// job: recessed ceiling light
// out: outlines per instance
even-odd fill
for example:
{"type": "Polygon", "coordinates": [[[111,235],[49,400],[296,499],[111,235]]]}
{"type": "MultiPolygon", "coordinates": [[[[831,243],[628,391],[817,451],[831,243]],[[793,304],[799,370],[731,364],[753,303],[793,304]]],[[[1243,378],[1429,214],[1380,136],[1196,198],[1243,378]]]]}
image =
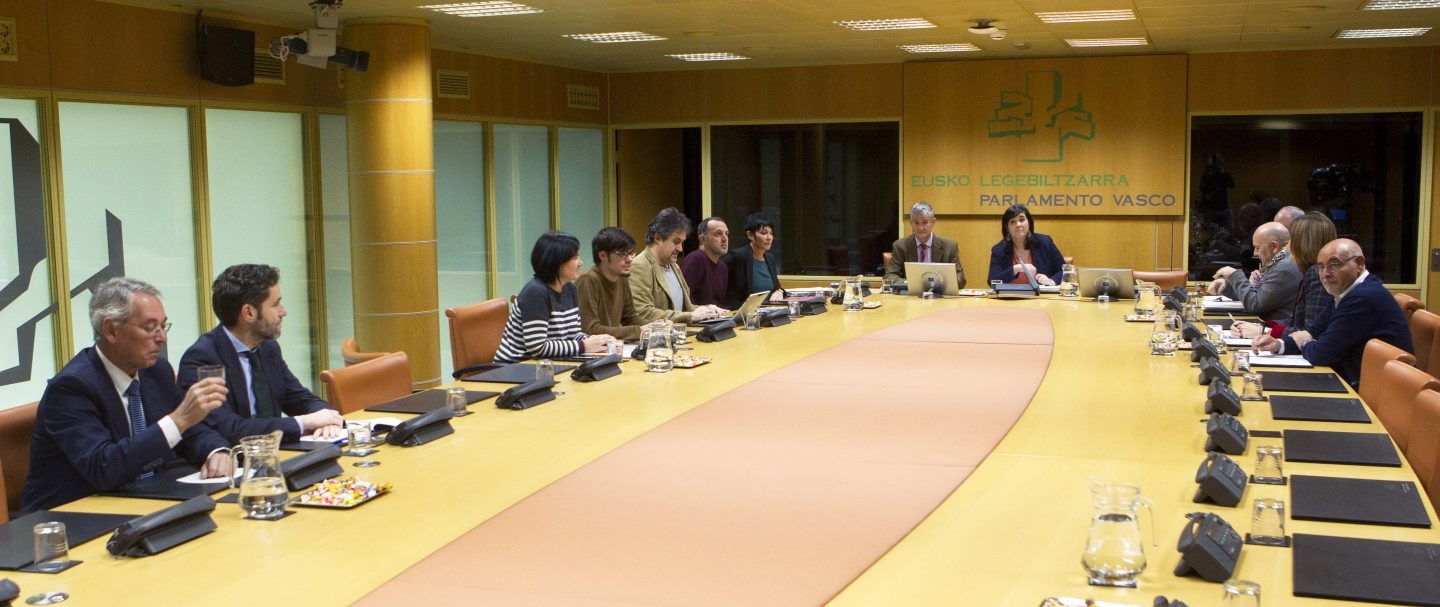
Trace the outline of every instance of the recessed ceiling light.
{"type": "Polygon", "coordinates": [[[1440,6],[1440,0],[1369,0],[1362,8],[1362,10],[1384,10],[1436,8],[1440,6]]]}
{"type": "Polygon", "coordinates": [[[1432,28],[1426,27],[1420,28],[1400,28],[1378,29],[1347,29],[1338,31],[1334,37],[1341,39],[1384,38],[1405,37],[1415,37],[1422,36],[1432,28]]]}
{"type": "Polygon", "coordinates": [[[482,17],[542,13],[545,10],[526,5],[505,1],[484,1],[480,2],[474,2],[428,5],[416,7],[462,17],[482,17]]]}
{"type": "Polygon", "coordinates": [[[1274,31],[1278,33],[1299,33],[1311,31],[1311,26],[1299,25],[1293,25],[1291,26],[1282,26],[1274,28],[1274,31]]]}
{"type": "Polygon", "coordinates": [[[1318,12],[1327,10],[1328,7],[1322,5],[1307,4],[1303,5],[1293,5],[1284,7],[1282,10],[1289,13],[1297,13],[1318,12]]]}
{"type": "Polygon", "coordinates": [[[596,43],[615,43],[666,40],[664,37],[637,31],[618,32],[562,35],[567,38],[596,43]]]}
{"type": "Polygon", "coordinates": [[[903,18],[897,19],[862,20],[837,21],[835,23],[843,27],[857,31],[901,30],[906,29],[921,29],[938,27],[924,18],[903,18]]]}
{"type": "Polygon", "coordinates": [[[1128,9],[1114,10],[1067,11],[1059,12],[1041,12],[1035,14],[1044,23],[1066,23],[1135,20],[1134,11],[1128,9]]]}
{"type": "Polygon", "coordinates": [[[973,44],[969,43],[955,43],[951,44],[928,44],[906,45],[899,45],[898,48],[910,53],[932,53],[963,52],[980,51],[981,49],[973,44]]]}
{"type": "Polygon", "coordinates": [[[684,61],[700,62],[707,61],[718,61],[747,60],[749,57],[727,52],[716,52],[714,53],[667,54],[666,56],[672,58],[684,61]]]}
{"type": "Polygon", "coordinates": [[[1066,43],[1070,46],[1075,48],[1088,47],[1142,46],[1148,44],[1147,38],[1141,37],[1136,38],[1113,38],[1091,39],[1066,39],[1066,43]]]}

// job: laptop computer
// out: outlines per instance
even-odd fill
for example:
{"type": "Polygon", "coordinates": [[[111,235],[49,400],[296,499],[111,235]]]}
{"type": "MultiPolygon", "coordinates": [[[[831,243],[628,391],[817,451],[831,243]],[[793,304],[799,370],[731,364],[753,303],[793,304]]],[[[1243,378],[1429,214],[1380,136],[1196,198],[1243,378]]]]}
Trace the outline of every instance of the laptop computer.
{"type": "Polygon", "coordinates": [[[748,315],[754,313],[760,306],[764,304],[772,292],[767,291],[765,292],[758,292],[750,294],[740,307],[735,310],[732,316],[739,321],[743,321],[748,315]]]}
{"type": "Polygon", "coordinates": [[[955,266],[953,263],[939,263],[905,262],[905,274],[908,287],[908,293],[915,296],[921,296],[926,289],[929,280],[937,280],[943,289],[942,294],[946,296],[957,296],[959,289],[955,266]]]}
{"type": "Polygon", "coordinates": [[[1135,295],[1133,274],[1131,269],[1103,268],[1082,268],[1078,268],[1078,280],[1081,296],[1092,299],[1100,294],[1100,288],[1102,284],[1114,285],[1111,289],[1111,298],[1116,299],[1134,299],[1135,295]]]}

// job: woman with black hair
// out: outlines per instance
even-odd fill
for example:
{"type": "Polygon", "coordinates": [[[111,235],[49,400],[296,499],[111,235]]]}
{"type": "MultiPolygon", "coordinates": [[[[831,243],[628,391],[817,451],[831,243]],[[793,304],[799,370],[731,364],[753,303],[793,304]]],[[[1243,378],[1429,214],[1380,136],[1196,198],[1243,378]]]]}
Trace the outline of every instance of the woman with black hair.
{"type": "Polygon", "coordinates": [[[749,244],[731,250],[721,259],[729,273],[724,307],[731,310],[739,308],[751,293],[762,291],[784,293],[780,283],[776,256],[771,250],[775,236],[773,226],[765,215],[757,212],[749,215],[746,220],[745,234],[749,244]]]}
{"type": "Polygon", "coordinates": [[[1002,240],[992,247],[989,274],[989,280],[1010,283],[1029,282],[1025,272],[1025,265],[1040,285],[1056,285],[1052,276],[1059,275],[1064,264],[1064,257],[1049,236],[1033,232],[1034,220],[1027,208],[1022,205],[1015,205],[1006,209],[1001,219],[1002,240]]]}
{"type": "Polygon", "coordinates": [[[575,280],[579,278],[582,262],[579,255],[580,244],[577,238],[565,232],[552,231],[539,236],[532,250],[531,260],[534,276],[511,301],[509,315],[495,358],[496,362],[512,363],[531,358],[569,358],[585,353],[603,353],[614,338],[608,335],[587,335],[582,331],[575,280]]]}

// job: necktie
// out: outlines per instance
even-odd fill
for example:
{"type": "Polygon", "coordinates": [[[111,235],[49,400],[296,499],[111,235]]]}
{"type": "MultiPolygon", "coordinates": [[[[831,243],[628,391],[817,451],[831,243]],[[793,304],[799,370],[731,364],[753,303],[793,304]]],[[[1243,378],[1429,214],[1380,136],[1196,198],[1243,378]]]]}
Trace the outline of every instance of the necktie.
{"type": "Polygon", "coordinates": [[[927,263],[930,261],[929,250],[929,245],[922,243],[920,246],[920,252],[919,261],[923,263],[927,263]]]}
{"type": "MultiPolygon", "coordinates": [[[[127,410],[129,417],[131,436],[136,436],[147,427],[147,423],[140,394],[140,382],[136,380],[130,384],[125,393],[127,400],[127,410]]],[[[154,471],[148,471],[139,475],[136,479],[144,479],[154,475],[154,471]]]]}
{"type": "Polygon", "coordinates": [[[255,400],[253,409],[256,418],[274,418],[280,416],[271,395],[267,376],[257,351],[252,350],[245,353],[250,360],[251,374],[251,387],[254,393],[255,400]]]}

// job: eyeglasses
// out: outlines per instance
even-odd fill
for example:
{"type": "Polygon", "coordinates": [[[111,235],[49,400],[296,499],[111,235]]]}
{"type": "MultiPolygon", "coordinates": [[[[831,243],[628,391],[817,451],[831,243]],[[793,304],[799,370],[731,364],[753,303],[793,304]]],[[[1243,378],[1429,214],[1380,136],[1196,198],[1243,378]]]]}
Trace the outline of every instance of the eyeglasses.
{"type": "Polygon", "coordinates": [[[1324,264],[1323,265],[1323,269],[1329,272],[1337,272],[1359,255],[1353,255],[1350,257],[1342,259],[1338,257],[1333,258],[1324,264]]]}
{"type": "Polygon", "coordinates": [[[173,327],[173,322],[165,322],[148,328],[144,327],[137,327],[154,337],[163,334],[168,334],[173,327]]]}

